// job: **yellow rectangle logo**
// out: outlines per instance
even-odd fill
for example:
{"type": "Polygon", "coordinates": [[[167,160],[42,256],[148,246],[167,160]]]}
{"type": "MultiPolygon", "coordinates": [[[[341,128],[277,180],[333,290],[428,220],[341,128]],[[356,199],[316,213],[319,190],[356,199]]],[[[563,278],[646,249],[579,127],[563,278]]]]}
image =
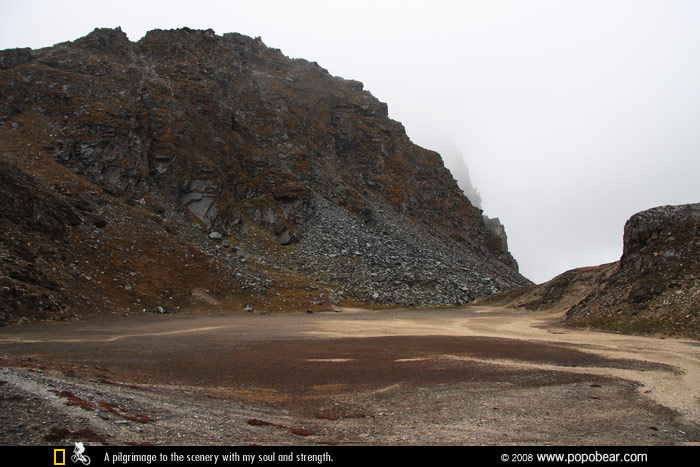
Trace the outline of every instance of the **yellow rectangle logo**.
{"type": "Polygon", "coordinates": [[[66,455],[65,453],[65,449],[54,449],[54,465],[59,466],[64,466],[65,464],[66,455]]]}

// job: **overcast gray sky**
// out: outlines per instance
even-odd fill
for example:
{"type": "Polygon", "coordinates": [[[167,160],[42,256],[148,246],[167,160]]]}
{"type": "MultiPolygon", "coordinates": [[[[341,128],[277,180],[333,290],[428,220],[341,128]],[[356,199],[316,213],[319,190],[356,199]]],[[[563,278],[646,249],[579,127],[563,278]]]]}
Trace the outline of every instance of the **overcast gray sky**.
{"type": "Polygon", "coordinates": [[[634,212],[661,205],[700,202],[700,1],[690,0],[589,0],[343,1],[130,1],[64,1],[0,0],[0,49],[19,47],[39,48],[86,35],[96,27],[122,27],[132,41],[140,39],[149,29],[187,27],[260,36],[268,46],[278,48],[286,55],[315,61],[335,75],[362,81],[370,92],[389,105],[390,116],[404,124],[413,142],[451,157],[462,156],[482,197],[486,215],[500,218],[507,230],[510,248],[525,276],[540,283],[568,269],[614,261],[621,255],[623,224],[634,212]]]}

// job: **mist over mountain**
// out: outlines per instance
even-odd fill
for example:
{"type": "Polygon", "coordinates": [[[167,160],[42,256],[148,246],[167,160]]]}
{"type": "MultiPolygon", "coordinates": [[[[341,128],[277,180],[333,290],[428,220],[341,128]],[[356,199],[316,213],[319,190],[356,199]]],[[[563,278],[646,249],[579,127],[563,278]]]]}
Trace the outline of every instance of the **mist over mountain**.
{"type": "Polygon", "coordinates": [[[463,158],[463,155],[458,150],[450,151],[448,150],[441,153],[442,158],[446,166],[454,176],[457,183],[474,207],[482,209],[482,199],[477,189],[473,186],[469,170],[463,158]]]}

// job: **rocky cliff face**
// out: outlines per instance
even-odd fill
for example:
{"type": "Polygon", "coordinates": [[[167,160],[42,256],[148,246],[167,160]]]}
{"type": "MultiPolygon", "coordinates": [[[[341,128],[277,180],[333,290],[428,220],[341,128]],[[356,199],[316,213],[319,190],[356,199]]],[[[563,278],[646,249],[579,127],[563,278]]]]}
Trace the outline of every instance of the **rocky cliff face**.
{"type": "Polygon", "coordinates": [[[617,269],[598,289],[568,311],[567,320],[570,324],[595,326],[606,329],[637,332],[655,332],[700,338],[700,203],[676,206],[662,206],[635,214],[627,221],[624,231],[624,250],[617,269]]]}
{"type": "Polygon", "coordinates": [[[347,299],[365,303],[416,305],[464,303],[476,297],[526,284],[502,237],[485,226],[481,211],[470,204],[437,154],[412,144],[401,124],[388,118],[387,106],[363,89],[362,83],[331,76],[317,64],[289,58],[258,40],[235,34],[216,35],[211,31],[152,31],[135,44],[119,29],[96,30],[86,37],[40,50],[21,49],[0,51],[0,155],[4,172],[3,203],[17,207],[1,213],[9,236],[2,239],[4,316],[39,315],[84,314],[85,304],[116,310],[170,309],[192,305],[193,300],[263,309],[285,309],[297,306],[329,306],[347,299]],[[104,278],[93,291],[76,300],[71,276],[104,278]],[[37,280],[12,272],[16,268],[35,271],[37,280]],[[134,258],[148,250],[149,261],[134,258]],[[46,248],[58,256],[47,260],[46,248]]]}

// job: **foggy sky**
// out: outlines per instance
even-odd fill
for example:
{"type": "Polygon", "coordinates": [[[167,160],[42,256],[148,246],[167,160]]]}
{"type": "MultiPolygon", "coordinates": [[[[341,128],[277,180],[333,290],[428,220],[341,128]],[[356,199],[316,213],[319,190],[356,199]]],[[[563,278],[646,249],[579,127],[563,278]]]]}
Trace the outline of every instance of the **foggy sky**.
{"type": "Polygon", "coordinates": [[[623,224],[635,212],[663,204],[700,203],[700,2],[689,0],[597,0],[369,1],[212,1],[184,2],[18,1],[0,0],[0,49],[23,47],[40,48],[87,35],[96,27],[122,27],[132,41],[140,39],[149,29],[187,27],[260,36],[266,45],[280,49],[287,56],[315,61],[335,75],[362,81],[370,92],[388,105],[390,117],[403,123],[413,142],[442,153],[447,161],[463,157],[488,217],[498,217],[506,227],[510,248],[525,276],[538,283],[569,269],[617,260],[621,256],[623,224]]]}

